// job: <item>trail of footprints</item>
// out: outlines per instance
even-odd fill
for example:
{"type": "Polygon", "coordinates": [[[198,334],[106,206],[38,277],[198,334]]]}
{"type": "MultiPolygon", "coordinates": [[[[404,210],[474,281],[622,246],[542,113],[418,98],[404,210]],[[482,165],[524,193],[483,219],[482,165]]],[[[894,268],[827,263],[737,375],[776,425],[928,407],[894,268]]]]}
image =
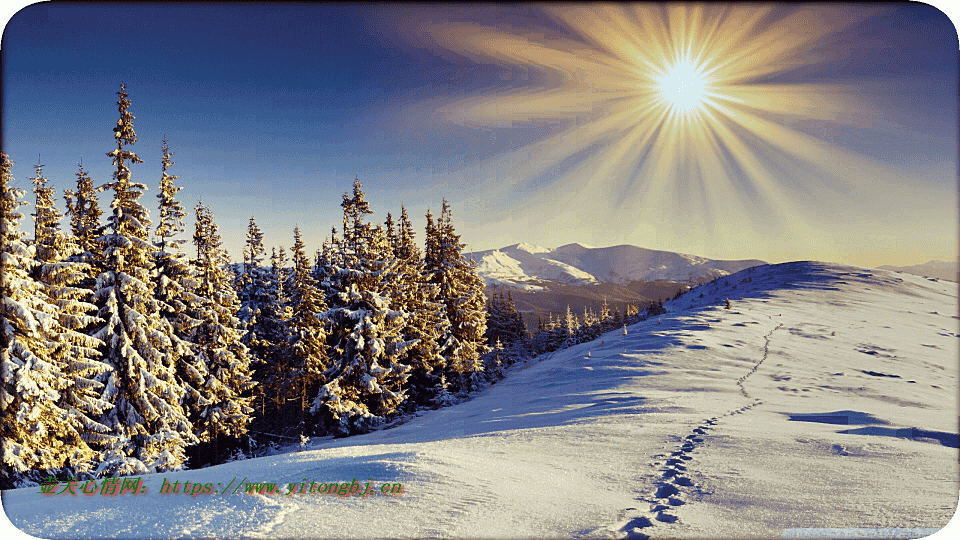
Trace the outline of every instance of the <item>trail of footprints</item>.
{"type": "Polygon", "coordinates": [[[739,378],[737,384],[741,393],[744,397],[749,399],[750,397],[743,384],[746,379],[756,371],[767,358],[769,351],[770,336],[784,325],[780,323],[773,329],[764,336],[765,343],[762,357],[752,368],[749,372],[739,378]]]}
{"type": "MultiPolygon", "coordinates": [[[[703,443],[705,435],[724,417],[741,414],[763,403],[759,398],[754,398],[753,402],[719,416],[707,419],[682,438],[674,451],[668,455],[660,454],[653,456],[654,460],[649,466],[662,472],[655,483],[656,489],[650,496],[637,499],[650,505],[649,515],[633,518],[621,528],[621,532],[625,532],[627,538],[644,540],[650,538],[643,530],[654,526],[657,522],[666,523],[674,523],[678,519],[670,510],[685,504],[690,497],[699,497],[701,493],[700,488],[693,482],[687,463],[693,459],[690,455],[703,443]]],[[[743,385],[744,381],[759,368],[768,355],[770,336],[784,325],[782,323],[764,336],[765,341],[763,355],[750,371],[739,379],[737,383],[743,396],[750,398],[743,385]]],[[[636,512],[637,508],[628,508],[625,512],[636,512]]]]}

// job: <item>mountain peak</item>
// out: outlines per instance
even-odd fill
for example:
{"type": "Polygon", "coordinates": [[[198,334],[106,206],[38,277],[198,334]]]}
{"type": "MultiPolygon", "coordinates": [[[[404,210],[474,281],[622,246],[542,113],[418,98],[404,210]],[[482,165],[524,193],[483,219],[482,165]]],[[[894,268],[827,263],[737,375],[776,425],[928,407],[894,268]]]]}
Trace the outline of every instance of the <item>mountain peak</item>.
{"type": "Polygon", "coordinates": [[[548,253],[551,251],[549,249],[539,246],[527,243],[522,242],[520,243],[505,247],[500,249],[500,251],[511,251],[513,250],[522,251],[533,254],[542,253],[548,253]]]}
{"type": "Polygon", "coordinates": [[[559,252],[562,251],[576,251],[598,249],[596,248],[579,242],[575,242],[558,247],[555,251],[559,252]]]}
{"type": "Polygon", "coordinates": [[[646,249],[626,244],[602,248],[591,247],[581,243],[570,243],[553,250],[522,242],[495,250],[464,254],[477,259],[479,273],[489,285],[494,283],[540,289],[546,282],[557,281],[569,284],[596,284],[606,282],[625,284],[635,281],[654,281],[658,280],[700,282],[736,272],[745,268],[765,263],[759,260],[716,260],[670,252],[646,249]]]}

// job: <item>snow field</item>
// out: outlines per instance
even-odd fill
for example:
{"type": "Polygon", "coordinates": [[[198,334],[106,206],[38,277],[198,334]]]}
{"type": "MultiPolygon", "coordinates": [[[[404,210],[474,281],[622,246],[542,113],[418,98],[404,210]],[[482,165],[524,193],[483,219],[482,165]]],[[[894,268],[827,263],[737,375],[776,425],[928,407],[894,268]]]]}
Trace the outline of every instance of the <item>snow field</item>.
{"type": "Polygon", "coordinates": [[[698,288],[667,304],[668,313],[584,343],[511,368],[507,378],[464,404],[425,413],[403,425],[357,437],[314,440],[308,450],[225,464],[207,469],[144,477],[151,493],[140,497],[43,498],[35,487],[4,492],[4,508],[14,523],[29,534],[47,538],[125,537],[148,538],[191,537],[376,538],[729,537],[776,538],[802,527],[845,527],[942,528],[954,514],[958,492],[958,412],[956,391],[960,384],[956,285],[905,275],[815,263],[793,263],[751,269],[698,288]],[[179,497],[157,495],[162,478],[223,483],[234,476],[286,483],[324,477],[404,483],[404,495],[368,497],[229,496],[179,497]]]}

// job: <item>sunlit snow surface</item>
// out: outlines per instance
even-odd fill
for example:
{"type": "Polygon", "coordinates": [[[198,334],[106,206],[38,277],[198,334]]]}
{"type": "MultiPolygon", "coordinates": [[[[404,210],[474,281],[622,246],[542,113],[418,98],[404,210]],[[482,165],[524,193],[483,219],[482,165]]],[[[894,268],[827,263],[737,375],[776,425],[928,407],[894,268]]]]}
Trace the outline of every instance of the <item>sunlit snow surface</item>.
{"type": "Polygon", "coordinates": [[[501,538],[612,537],[798,537],[798,528],[942,528],[954,515],[958,492],[958,285],[890,272],[804,262],[757,267],[700,287],[668,304],[668,313],[566,350],[512,368],[507,378],[467,403],[429,413],[393,429],[339,440],[316,440],[306,451],[231,463],[202,470],[147,476],[148,494],[138,497],[42,497],[34,487],[3,492],[3,505],[12,522],[30,535],[46,538],[273,537],[287,538],[440,537],[501,538]],[[159,495],[161,479],[225,484],[235,477],[280,483],[348,480],[404,483],[404,495],[339,498],[329,496],[159,495]]]}

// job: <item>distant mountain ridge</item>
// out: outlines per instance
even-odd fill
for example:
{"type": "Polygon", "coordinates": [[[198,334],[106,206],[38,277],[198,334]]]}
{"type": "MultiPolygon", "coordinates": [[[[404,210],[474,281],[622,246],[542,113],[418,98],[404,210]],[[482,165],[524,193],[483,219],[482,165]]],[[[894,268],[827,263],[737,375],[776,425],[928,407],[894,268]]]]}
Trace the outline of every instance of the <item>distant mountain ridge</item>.
{"type": "Polygon", "coordinates": [[[597,285],[603,283],[627,284],[637,281],[655,281],[666,280],[693,283],[711,280],[716,277],[728,275],[767,262],[760,260],[720,260],[666,251],[652,250],[631,245],[621,245],[597,248],[577,243],[568,244],[552,250],[524,242],[497,249],[465,253],[464,258],[476,260],[478,273],[488,285],[502,285],[528,291],[544,290],[547,283],[559,283],[570,285],[597,285]]]}
{"type": "Polygon", "coordinates": [[[933,260],[926,263],[908,266],[898,266],[888,265],[878,266],[879,269],[903,272],[924,277],[942,279],[957,282],[960,277],[960,264],[956,262],[933,260]]]}

